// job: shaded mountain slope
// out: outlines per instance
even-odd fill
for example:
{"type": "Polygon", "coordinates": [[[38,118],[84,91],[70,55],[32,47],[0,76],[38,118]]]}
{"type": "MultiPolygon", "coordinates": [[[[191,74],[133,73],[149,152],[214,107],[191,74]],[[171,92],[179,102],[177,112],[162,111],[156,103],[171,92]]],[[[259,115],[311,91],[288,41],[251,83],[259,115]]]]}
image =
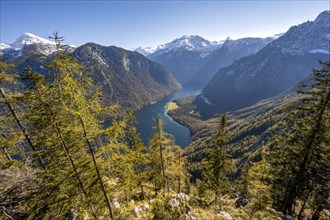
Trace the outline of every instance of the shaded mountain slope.
{"type": "MultiPolygon", "coordinates": [[[[101,88],[105,101],[111,103],[118,103],[126,108],[138,109],[145,105],[155,101],[173,92],[181,87],[172,74],[159,64],[149,60],[139,53],[125,50],[117,47],[106,47],[92,43],[88,43],[75,49],[71,54],[75,58],[90,72],[95,85],[101,88]]],[[[46,70],[40,66],[46,66],[55,55],[54,54],[46,55],[37,51],[37,45],[32,44],[27,51],[20,56],[12,58],[6,61],[15,65],[19,71],[24,71],[26,66],[30,66],[36,71],[45,75],[46,70]]],[[[7,59],[3,56],[3,60],[7,59]]]]}
{"type": "Polygon", "coordinates": [[[195,75],[191,80],[191,84],[198,87],[202,87],[206,85],[209,80],[222,68],[228,66],[234,62],[234,61],[246,56],[253,54],[257,52],[274,39],[272,36],[267,38],[244,38],[236,40],[227,39],[222,46],[211,53],[208,58],[204,65],[200,67],[200,68],[195,75]]]}
{"type": "Polygon", "coordinates": [[[329,60],[330,56],[329,50],[330,46],[330,11],[325,11],[319,15],[313,23],[309,21],[297,26],[291,27],[287,33],[269,44],[256,54],[238,60],[228,67],[221,69],[210,81],[203,90],[203,94],[209,101],[217,106],[217,111],[222,112],[246,107],[255,103],[260,100],[277,95],[282,92],[288,89],[307,76],[313,68],[318,67],[319,60],[329,60]]]}

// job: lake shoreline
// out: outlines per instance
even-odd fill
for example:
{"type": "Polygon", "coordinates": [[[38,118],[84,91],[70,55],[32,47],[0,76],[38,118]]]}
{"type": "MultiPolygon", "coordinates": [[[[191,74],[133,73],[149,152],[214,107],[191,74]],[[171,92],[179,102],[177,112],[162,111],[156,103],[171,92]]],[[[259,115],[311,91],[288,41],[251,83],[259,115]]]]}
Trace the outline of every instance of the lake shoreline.
{"type": "MultiPolygon", "coordinates": [[[[191,137],[192,139],[193,133],[193,132],[190,126],[189,125],[189,124],[184,123],[172,116],[171,114],[173,114],[171,110],[170,109],[167,113],[166,111],[166,115],[173,120],[173,121],[181,126],[182,126],[188,129],[191,137]]],[[[191,140],[191,138],[189,142],[188,146],[190,144],[191,140]]]]}
{"type": "Polygon", "coordinates": [[[159,115],[161,115],[161,117],[164,122],[164,131],[174,136],[176,144],[182,148],[187,147],[190,143],[192,137],[190,128],[176,120],[168,113],[170,109],[166,106],[170,105],[171,108],[176,105],[174,103],[170,104],[174,100],[178,99],[195,94],[197,94],[201,91],[199,90],[188,88],[182,88],[181,90],[174,92],[153,104],[148,105],[134,112],[137,119],[137,129],[139,134],[140,132],[140,137],[146,145],[147,145],[154,131],[152,128],[154,119],[159,115]]]}

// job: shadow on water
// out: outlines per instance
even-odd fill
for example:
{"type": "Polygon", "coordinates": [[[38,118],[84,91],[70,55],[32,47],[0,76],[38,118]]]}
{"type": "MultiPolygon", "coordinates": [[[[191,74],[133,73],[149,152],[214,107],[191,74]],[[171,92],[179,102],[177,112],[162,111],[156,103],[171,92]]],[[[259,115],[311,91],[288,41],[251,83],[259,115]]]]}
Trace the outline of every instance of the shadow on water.
{"type": "Polygon", "coordinates": [[[174,136],[176,144],[183,148],[187,146],[191,140],[191,136],[188,128],[177,123],[170,117],[165,113],[165,107],[167,103],[173,100],[185,97],[186,96],[199,94],[201,90],[192,89],[188,88],[183,88],[178,91],[173,93],[166,97],[153,104],[146,106],[139,110],[134,113],[137,118],[137,129],[140,134],[140,136],[145,144],[147,144],[151,137],[153,133],[153,122],[156,117],[160,114],[164,122],[164,128],[165,132],[172,134],[174,136]]]}

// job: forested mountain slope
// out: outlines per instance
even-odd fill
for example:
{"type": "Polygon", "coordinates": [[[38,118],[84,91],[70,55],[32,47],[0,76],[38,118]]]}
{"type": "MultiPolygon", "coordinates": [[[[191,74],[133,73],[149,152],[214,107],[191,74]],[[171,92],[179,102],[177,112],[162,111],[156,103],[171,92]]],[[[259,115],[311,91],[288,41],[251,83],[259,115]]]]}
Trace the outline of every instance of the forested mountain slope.
{"type": "MultiPolygon", "coordinates": [[[[77,48],[65,49],[69,55],[70,54],[86,67],[86,70],[90,73],[95,85],[99,87],[103,93],[103,100],[110,103],[118,103],[127,108],[138,109],[145,105],[155,101],[177,90],[181,87],[172,74],[159,64],[149,60],[139,53],[112,46],[108,47],[103,46],[92,43],[88,43],[77,48]]],[[[46,45],[53,50],[46,54],[40,52],[40,43],[23,44],[23,45],[24,50],[18,56],[10,57],[6,54],[3,54],[2,59],[9,63],[14,64],[19,72],[24,72],[26,66],[30,66],[36,71],[47,75],[45,69],[41,66],[46,66],[54,56],[55,44],[46,45]]],[[[19,39],[25,43],[28,40],[19,39]]],[[[10,51],[5,48],[4,52],[10,51]]]]}

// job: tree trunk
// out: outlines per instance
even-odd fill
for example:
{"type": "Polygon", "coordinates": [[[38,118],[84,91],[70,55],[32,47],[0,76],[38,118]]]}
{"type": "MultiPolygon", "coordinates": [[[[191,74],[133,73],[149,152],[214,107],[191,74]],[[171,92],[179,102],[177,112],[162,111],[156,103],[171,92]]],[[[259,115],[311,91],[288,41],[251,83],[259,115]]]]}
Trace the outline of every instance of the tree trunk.
{"type": "Polygon", "coordinates": [[[302,214],[306,205],[307,202],[310,194],[311,192],[311,190],[309,190],[309,191],[306,198],[304,200],[301,208],[297,217],[298,219],[299,220],[303,219],[302,218],[302,214]]]}
{"type": "MultiPolygon", "coordinates": [[[[308,137],[308,141],[305,145],[304,148],[307,149],[305,154],[304,156],[303,163],[302,161],[299,171],[300,169],[300,174],[302,174],[306,171],[306,167],[312,146],[316,140],[316,136],[320,129],[321,125],[324,115],[324,113],[329,103],[330,99],[330,89],[327,94],[327,96],[325,100],[321,100],[321,104],[320,111],[316,118],[316,124],[312,131],[312,132],[309,138],[308,137]]],[[[303,175],[297,175],[298,177],[302,177],[303,179],[303,175]]]]}
{"type": "Polygon", "coordinates": [[[319,205],[313,214],[311,218],[311,220],[319,220],[320,218],[320,214],[323,209],[323,204],[319,205]]]}
{"type": "Polygon", "coordinates": [[[141,200],[144,200],[145,198],[143,185],[141,183],[141,192],[140,196],[141,200]]]}
{"type": "Polygon", "coordinates": [[[3,148],[4,152],[5,155],[9,161],[12,161],[12,159],[8,152],[6,147],[3,148]]]}
{"type": "Polygon", "coordinates": [[[87,197],[87,191],[86,191],[76,166],[73,160],[69,150],[68,147],[67,147],[62,134],[59,127],[58,127],[57,123],[55,123],[56,131],[57,129],[57,134],[59,135],[61,142],[61,144],[65,151],[66,155],[67,156],[70,163],[73,169],[80,186],[80,187],[82,190],[83,194],[87,197]]]}
{"type": "MultiPolygon", "coordinates": [[[[37,150],[35,146],[33,144],[31,139],[26,130],[23,126],[16,113],[11,104],[7,101],[6,100],[6,104],[15,120],[24,136],[28,144],[32,150],[32,151],[37,152],[37,150]]],[[[40,156],[39,154],[38,157],[38,161],[42,168],[44,169],[46,168],[44,164],[44,162],[40,156]]],[[[3,89],[0,89],[1,96],[5,99],[7,98],[3,89]]]]}
{"type": "MultiPolygon", "coordinates": [[[[84,186],[80,176],[77,168],[73,160],[69,150],[64,140],[63,136],[57,123],[55,123],[56,130],[58,135],[59,135],[61,142],[61,144],[65,151],[66,155],[67,156],[70,163],[74,171],[76,177],[79,183],[79,185],[82,190],[83,194],[88,201],[88,195],[86,190],[84,186]]],[[[89,201],[88,203],[91,208],[92,214],[96,220],[97,219],[98,219],[96,214],[95,213],[93,206],[89,201]]]]}
{"type": "Polygon", "coordinates": [[[165,169],[163,155],[162,147],[161,138],[161,132],[159,129],[159,151],[161,163],[162,171],[162,175],[164,180],[165,186],[165,190],[167,187],[167,182],[165,173],[165,169]]]}
{"type": "Polygon", "coordinates": [[[158,194],[158,188],[155,180],[154,182],[154,186],[155,194],[155,198],[158,194]]]}
{"type": "Polygon", "coordinates": [[[304,149],[306,149],[306,153],[304,155],[302,163],[300,165],[298,174],[297,174],[295,179],[296,187],[300,185],[299,184],[303,183],[302,179],[306,177],[304,175],[306,172],[308,163],[310,163],[309,159],[310,155],[310,152],[317,138],[317,134],[320,130],[322,121],[324,116],[324,113],[330,101],[330,90],[329,90],[325,99],[326,100],[322,99],[320,102],[320,105],[319,112],[315,119],[316,123],[313,129],[311,134],[308,139],[307,143],[305,144],[304,149]]]}
{"type": "Polygon", "coordinates": [[[180,170],[178,178],[178,193],[182,192],[181,191],[181,171],[182,173],[181,166],[181,153],[179,153],[179,168],[180,170]]]}
{"type": "Polygon", "coordinates": [[[98,166],[94,152],[91,144],[88,138],[84,122],[81,116],[79,116],[82,126],[84,134],[84,137],[89,148],[90,152],[92,156],[93,162],[97,175],[100,185],[106,201],[108,209],[109,209],[110,214],[110,218],[114,220],[114,215],[111,203],[109,197],[107,193],[103,182],[102,179],[98,166]]]}

